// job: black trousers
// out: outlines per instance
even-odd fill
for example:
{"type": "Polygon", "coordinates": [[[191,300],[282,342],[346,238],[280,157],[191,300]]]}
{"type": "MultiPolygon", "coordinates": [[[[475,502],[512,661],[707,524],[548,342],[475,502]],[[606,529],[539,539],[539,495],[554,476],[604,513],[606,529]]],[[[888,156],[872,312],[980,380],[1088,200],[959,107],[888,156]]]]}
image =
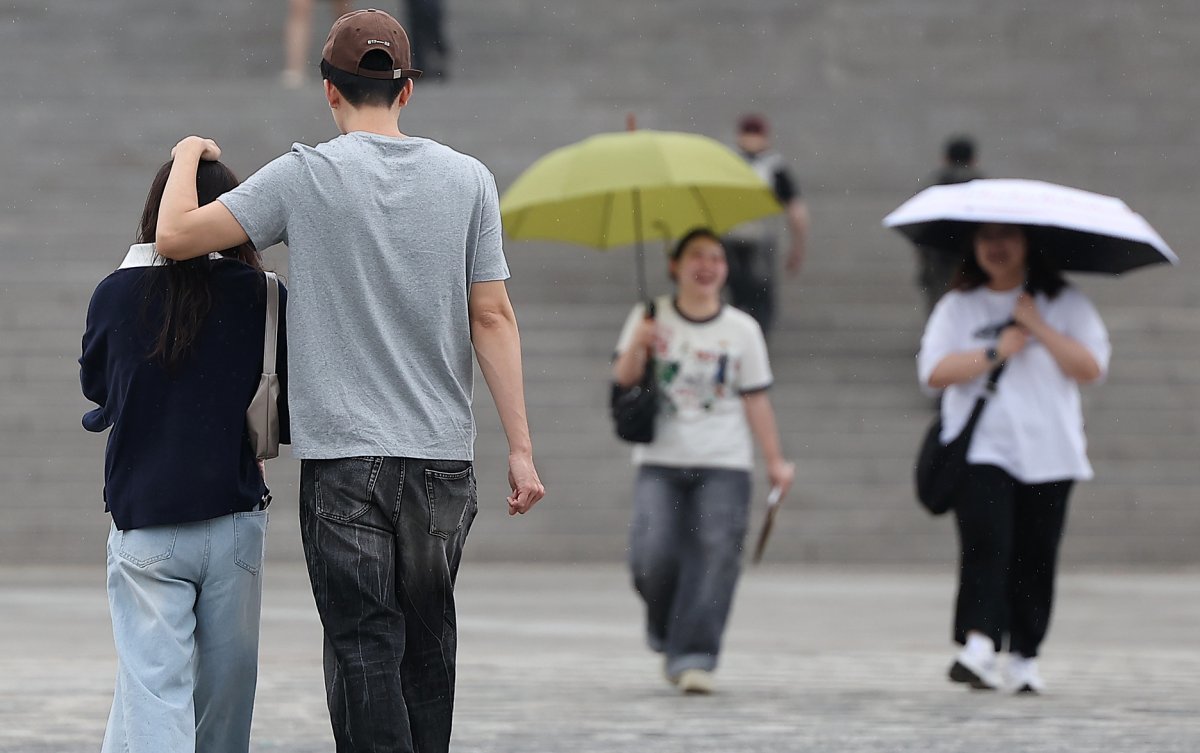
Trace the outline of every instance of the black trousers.
{"type": "Polygon", "coordinates": [[[1057,559],[1066,517],[1067,503],[1073,480],[1028,485],[1020,483],[1003,470],[994,466],[972,465],[955,508],[961,549],[959,589],[954,622],[954,640],[965,644],[967,632],[975,630],[990,637],[999,651],[1007,637],[1009,651],[1031,658],[1036,656],[1048,629],[1053,604],[1057,559]]]}
{"type": "Polygon", "coordinates": [[[730,304],[752,316],[759,324],[765,335],[770,332],[775,316],[775,248],[770,244],[739,240],[726,239],[724,243],[727,253],[728,274],[726,286],[730,304]]]}
{"type": "Polygon", "coordinates": [[[963,263],[962,254],[926,246],[919,246],[917,250],[919,265],[917,284],[925,300],[927,317],[941,297],[951,289],[954,278],[963,263]]]}
{"type": "Polygon", "coordinates": [[[429,76],[438,77],[444,75],[449,55],[449,49],[444,36],[444,15],[442,0],[407,0],[408,32],[410,39],[412,66],[421,69],[429,76]]]}

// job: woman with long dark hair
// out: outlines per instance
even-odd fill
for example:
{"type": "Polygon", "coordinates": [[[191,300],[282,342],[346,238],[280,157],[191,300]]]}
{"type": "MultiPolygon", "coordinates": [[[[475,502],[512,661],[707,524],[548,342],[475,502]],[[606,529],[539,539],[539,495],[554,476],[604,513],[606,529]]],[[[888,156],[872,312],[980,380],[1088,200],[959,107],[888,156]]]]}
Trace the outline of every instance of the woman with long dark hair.
{"type": "Polygon", "coordinates": [[[722,240],[707,229],[696,229],[681,238],[668,262],[676,293],[655,300],[656,315],[650,318],[642,304],[634,307],[619,338],[612,377],[619,386],[630,387],[640,381],[652,357],[661,398],[652,442],[636,446],[633,460],[639,468],[633,494],[634,517],[631,527],[630,560],[634,585],[645,605],[648,645],[663,656],[666,678],[684,693],[711,694],[722,639],[740,571],[742,547],[748,524],[755,440],[765,456],[769,481],[784,495],[794,479],[794,466],[783,457],[773,409],[767,394],[773,380],[762,330],[751,316],[723,303],[721,294],[729,272],[722,240]]]}
{"type": "Polygon", "coordinates": [[[1035,661],[1050,621],[1059,548],[1072,484],[1094,476],[1087,457],[1079,385],[1101,380],[1107,369],[1111,350],[1105,325],[1089,299],[1061,277],[1038,250],[1037,230],[1009,224],[984,223],[973,232],[973,248],[959,274],[956,287],[937,303],[926,327],[918,360],[919,381],[928,389],[942,390],[943,443],[959,435],[992,370],[1004,365],[994,394],[988,401],[970,442],[967,476],[954,505],[961,550],[959,585],[953,639],[963,646],[950,669],[950,679],[979,688],[1038,693],[1045,687],[1035,661]],[[1001,668],[997,653],[1007,644],[1008,660],[1001,668]]]}
{"type": "MultiPolygon", "coordinates": [[[[105,752],[209,751],[223,753],[247,752],[256,680],[262,571],[269,491],[245,429],[245,414],[262,374],[266,309],[266,283],[257,251],[248,244],[179,264],[157,256],[154,246],[158,209],[172,164],[159,169],[147,198],[137,239],[120,267],[97,286],[89,307],[80,371],[83,395],[100,406],[83,416],[84,428],[97,432],[111,428],[105,459],[104,500],[112,519],[108,547],[108,591],[118,662],[116,688],[103,748],[105,752]]],[[[201,162],[196,184],[198,203],[207,204],[238,184],[234,175],[221,162],[201,162]]],[[[277,372],[286,384],[285,292],[280,286],[277,372]]],[[[281,443],[288,441],[285,387],[279,401],[281,443]]]]}

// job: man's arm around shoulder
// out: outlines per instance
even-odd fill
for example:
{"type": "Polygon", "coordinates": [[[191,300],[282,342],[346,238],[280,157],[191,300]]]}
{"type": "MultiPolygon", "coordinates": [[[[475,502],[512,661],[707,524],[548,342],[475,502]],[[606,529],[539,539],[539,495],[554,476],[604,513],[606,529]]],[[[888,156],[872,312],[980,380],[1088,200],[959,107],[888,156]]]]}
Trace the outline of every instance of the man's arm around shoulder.
{"type": "Polygon", "coordinates": [[[472,342],[483,374],[495,403],[509,443],[509,480],[512,492],[508,499],[509,514],[524,514],[544,496],[545,491],[533,463],[532,446],[525,406],[519,332],[515,315],[503,281],[476,282],[470,287],[469,312],[472,342]]]}
{"type": "Polygon", "coordinates": [[[202,207],[198,206],[196,175],[200,160],[218,160],[221,153],[215,142],[195,136],[188,136],[172,149],[173,163],[160,206],[155,239],[157,253],[165,258],[181,261],[234,247],[247,242],[249,238],[239,222],[221,202],[214,201],[202,207]]]}

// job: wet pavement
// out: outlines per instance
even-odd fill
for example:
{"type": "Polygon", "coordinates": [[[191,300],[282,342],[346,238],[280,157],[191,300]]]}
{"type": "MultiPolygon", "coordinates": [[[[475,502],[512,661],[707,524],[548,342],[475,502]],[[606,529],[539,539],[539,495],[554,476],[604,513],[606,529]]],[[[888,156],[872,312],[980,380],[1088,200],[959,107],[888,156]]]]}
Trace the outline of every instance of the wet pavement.
{"type": "MultiPolygon", "coordinates": [[[[659,662],[641,644],[638,605],[619,566],[504,566],[466,562],[460,584],[460,663],[454,751],[487,753],[874,752],[932,751],[986,753],[1077,751],[1192,753],[1200,748],[1200,573],[1193,571],[1066,575],[1061,583],[1059,609],[1041,661],[1049,692],[1036,698],[967,691],[943,679],[952,651],[947,638],[953,583],[946,573],[924,570],[765,568],[746,573],[732,620],[715,696],[682,697],[661,678],[659,662]]],[[[0,568],[0,753],[63,753],[99,749],[111,695],[114,664],[101,564],[93,568],[0,568]]],[[[319,629],[303,570],[290,563],[269,567],[266,584],[260,678],[252,750],[309,753],[333,751],[321,686],[319,629]]]]}

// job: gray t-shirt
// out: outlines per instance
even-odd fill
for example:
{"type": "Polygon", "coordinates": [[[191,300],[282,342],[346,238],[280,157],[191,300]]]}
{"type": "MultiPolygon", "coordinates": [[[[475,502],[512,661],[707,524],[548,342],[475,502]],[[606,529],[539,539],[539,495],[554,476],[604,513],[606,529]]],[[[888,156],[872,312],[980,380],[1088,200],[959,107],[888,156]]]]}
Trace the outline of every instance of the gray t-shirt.
{"type": "Polygon", "coordinates": [[[473,372],[468,303],[472,283],[508,279],[495,179],[479,161],[426,138],[396,138],[354,131],[313,148],[299,144],[220,198],[260,251],[281,241],[289,246],[288,366],[293,455],[303,459],[381,456],[461,460],[472,460],[475,430],[471,408],[473,372]]]}

